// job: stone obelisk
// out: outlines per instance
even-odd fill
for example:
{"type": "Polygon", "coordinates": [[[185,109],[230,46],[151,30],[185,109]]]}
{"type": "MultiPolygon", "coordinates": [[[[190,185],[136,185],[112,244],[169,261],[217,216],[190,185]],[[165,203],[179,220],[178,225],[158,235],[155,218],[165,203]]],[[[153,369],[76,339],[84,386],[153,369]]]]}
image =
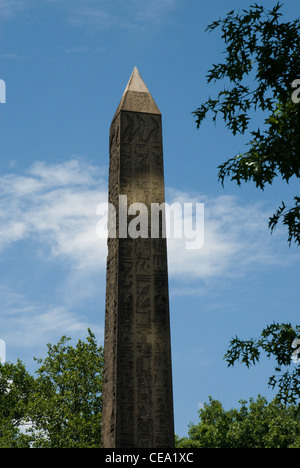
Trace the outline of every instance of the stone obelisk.
{"type": "Polygon", "coordinates": [[[116,208],[116,238],[108,238],[106,309],[105,322],[102,443],[103,448],[174,448],[174,430],[170,330],[166,239],[162,234],[164,220],[162,216],[157,235],[151,237],[151,203],[164,204],[164,183],[161,114],[136,67],[131,76],[111,124],[110,136],[109,201],[116,208]],[[138,203],[147,208],[149,219],[148,232],[133,237],[129,235],[131,221],[138,228],[139,205],[133,203],[138,203]],[[122,216],[120,208],[122,202],[122,216]]]}

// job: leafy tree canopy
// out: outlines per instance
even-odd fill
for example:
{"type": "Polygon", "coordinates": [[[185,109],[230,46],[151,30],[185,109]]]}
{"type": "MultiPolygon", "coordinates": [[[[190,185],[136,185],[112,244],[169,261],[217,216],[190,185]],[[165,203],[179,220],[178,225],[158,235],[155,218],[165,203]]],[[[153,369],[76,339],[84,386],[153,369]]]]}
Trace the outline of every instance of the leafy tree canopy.
{"type": "Polygon", "coordinates": [[[190,424],[188,437],[180,438],[176,437],[176,446],[179,448],[300,448],[300,422],[298,410],[295,406],[286,406],[275,400],[269,404],[265,398],[258,396],[257,400],[240,401],[240,409],[224,410],[222,404],[217,400],[209,398],[209,403],[205,403],[203,408],[199,410],[199,415],[200,421],[197,425],[190,424]]]}
{"type": "Polygon", "coordinates": [[[258,339],[240,340],[237,336],[231,340],[229,348],[225,356],[228,366],[233,366],[236,362],[240,362],[249,367],[258,363],[262,352],[265,353],[268,358],[273,357],[276,363],[275,372],[269,379],[268,383],[273,388],[278,388],[276,399],[286,404],[297,404],[300,409],[300,366],[298,365],[300,361],[300,326],[293,327],[290,323],[284,324],[274,323],[265,328],[258,339]]]}
{"type": "MultiPolygon", "coordinates": [[[[265,7],[254,4],[247,10],[240,12],[230,11],[225,18],[213,22],[206,28],[209,32],[221,27],[222,37],[226,45],[224,62],[212,66],[207,75],[207,82],[225,82],[225,88],[214,98],[210,98],[194,112],[197,128],[211,111],[213,122],[220,114],[232,134],[244,134],[252,123],[256,124],[256,111],[261,110],[266,116],[263,129],[259,128],[250,131],[250,140],[247,145],[248,151],[234,156],[219,166],[219,180],[224,184],[225,177],[229,177],[238,184],[251,181],[260,189],[264,189],[267,184],[272,184],[277,177],[286,182],[300,177],[300,100],[298,96],[300,92],[300,19],[288,22],[281,21],[282,14],[280,10],[283,4],[278,3],[269,12],[265,7]]],[[[269,226],[272,232],[280,219],[288,230],[288,242],[300,245],[300,196],[294,195],[294,206],[288,208],[284,201],[269,220],[269,226]]]]}
{"type": "Polygon", "coordinates": [[[0,364],[0,448],[29,448],[29,438],[22,434],[20,427],[27,417],[27,410],[31,393],[34,383],[34,379],[26,370],[22,362],[18,360],[16,365],[8,363],[0,364]]]}
{"type": "Polygon", "coordinates": [[[65,336],[55,345],[48,345],[48,356],[44,359],[35,359],[40,366],[36,372],[36,377],[30,376],[20,361],[15,365],[8,363],[0,366],[0,447],[67,448],[99,448],[101,443],[102,384],[103,380],[103,348],[97,346],[96,339],[89,329],[86,341],[79,340],[75,348],[69,343],[70,339],[65,336]],[[25,433],[19,428],[26,423],[30,426],[25,433]]]}

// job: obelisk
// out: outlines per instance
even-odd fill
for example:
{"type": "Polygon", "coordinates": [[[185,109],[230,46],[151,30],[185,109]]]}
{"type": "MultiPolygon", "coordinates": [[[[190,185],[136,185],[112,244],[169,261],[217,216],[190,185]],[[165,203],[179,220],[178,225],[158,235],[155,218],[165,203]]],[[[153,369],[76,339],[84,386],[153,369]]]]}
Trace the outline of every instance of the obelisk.
{"type": "Polygon", "coordinates": [[[107,448],[174,448],[174,427],[172,381],[167,256],[166,240],[163,231],[164,216],[160,221],[159,234],[151,239],[151,203],[161,204],[165,202],[161,114],[139,73],[135,67],[113,119],[110,132],[109,197],[109,203],[113,205],[117,214],[116,225],[116,237],[108,238],[107,279],[105,325],[102,431],[102,447],[107,448]],[[130,237],[129,223],[138,219],[139,211],[134,212],[138,202],[148,209],[149,223],[147,236],[144,231],[139,236],[130,237]],[[124,209],[129,211],[128,217],[124,216],[124,209]],[[121,216],[120,203],[123,203],[121,216]]]}

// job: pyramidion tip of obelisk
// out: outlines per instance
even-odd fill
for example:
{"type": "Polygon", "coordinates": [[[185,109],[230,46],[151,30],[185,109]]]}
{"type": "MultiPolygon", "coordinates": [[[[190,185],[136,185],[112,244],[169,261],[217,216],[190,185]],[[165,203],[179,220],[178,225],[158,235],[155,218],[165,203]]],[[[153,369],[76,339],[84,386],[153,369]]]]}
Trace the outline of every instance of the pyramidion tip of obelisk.
{"type": "Polygon", "coordinates": [[[127,91],[131,91],[145,93],[150,93],[141,76],[136,66],[135,66],[131,75],[128,83],[123,94],[124,95],[127,91]]]}
{"type": "Polygon", "coordinates": [[[125,111],[147,113],[160,115],[160,112],[151,94],[143,80],[136,66],[133,70],[128,83],[123,94],[120,102],[113,119],[113,121],[121,110],[125,111]]]}

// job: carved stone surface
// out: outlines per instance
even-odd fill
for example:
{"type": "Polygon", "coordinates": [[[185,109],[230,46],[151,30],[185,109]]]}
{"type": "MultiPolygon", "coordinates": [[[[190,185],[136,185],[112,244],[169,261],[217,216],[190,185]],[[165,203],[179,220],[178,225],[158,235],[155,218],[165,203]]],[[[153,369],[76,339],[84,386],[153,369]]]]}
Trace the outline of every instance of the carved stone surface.
{"type": "MultiPolygon", "coordinates": [[[[116,207],[117,217],[117,238],[108,239],[107,284],[105,325],[103,402],[102,429],[102,444],[104,448],[167,448],[174,447],[174,431],[169,306],[166,238],[161,238],[162,227],[160,225],[159,238],[151,239],[150,206],[152,202],[164,203],[164,183],[161,115],[152,97],[136,69],[131,77],[111,125],[110,140],[109,201],[116,207]],[[119,238],[119,195],[127,195],[128,206],[136,202],[143,203],[148,207],[149,219],[149,238],[119,238]]],[[[129,223],[135,216],[128,216],[129,223]]]]}

